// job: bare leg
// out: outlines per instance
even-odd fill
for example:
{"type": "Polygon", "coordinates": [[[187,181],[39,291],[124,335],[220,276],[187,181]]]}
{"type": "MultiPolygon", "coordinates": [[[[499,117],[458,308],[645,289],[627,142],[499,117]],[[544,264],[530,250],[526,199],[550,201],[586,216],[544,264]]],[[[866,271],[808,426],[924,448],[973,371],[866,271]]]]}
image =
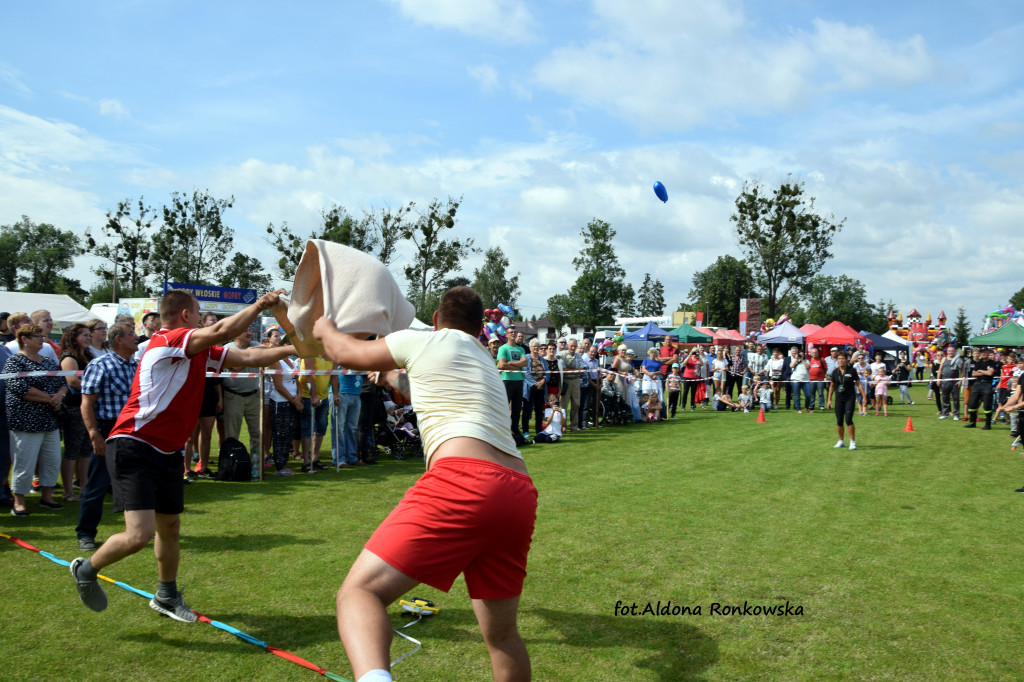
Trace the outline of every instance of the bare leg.
{"type": "MultiPolygon", "coordinates": [[[[74,495],[73,488],[73,480],[75,469],[75,464],[77,460],[62,458],[61,463],[61,478],[64,490],[64,495],[69,498],[74,495]]],[[[81,486],[84,488],[84,484],[81,486]]]]}
{"type": "Polygon", "coordinates": [[[847,426],[847,431],[849,436],[849,440],[851,441],[855,441],[855,428],[853,424],[847,426]]]}
{"type": "Polygon", "coordinates": [[[319,462],[320,458],[320,453],[323,440],[325,436],[318,434],[314,434],[313,440],[312,461],[319,462]]]}
{"type": "Polygon", "coordinates": [[[519,601],[519,597],[497,600],[473,600],[473,608],[490,655],[493,678],[499,682],[511,682],[531,679],[531,666],[529,656],[524,643],[517,630],[516,619],[519,601]]]}
{"type": "Polygon", "coordinates": [[[199,421],[199,428],[200,432],[199,439],[199,459],[200,471],[204,471],[208,469],[208,464],[210,456],[213,428],[216,421],[215,417],[201,417],[199,421]]]}
{"type": "Polygon", "coordinates": [[[180,516],[176,514],[165,514],[155,513],[155,532],[154,553],[157,561],[159,581],[168,582],[176,580],[180,556],[180,516]]]}
{"type": "Polygon", "coordinates": [[[124,512],[125,522],[125,531],[112,536],[100,546],[90,559],[90,563],[98,570],[137,552],[144,548],[154,536],[156,525],[154,510],[128,510],[124,512]]]}
{"type": "Polygon", "coordinates": [[[386,607],[418,584],[416,580],[402,573],[368,550],[363,549],[350,570],[337,595],[337,617],[338,631],[353,669],[354,679],[358,679],[368,671],[376,669],[388,670],[390,666],[389,650],[392,639],[392,625],[386,611],[386,607]]]}

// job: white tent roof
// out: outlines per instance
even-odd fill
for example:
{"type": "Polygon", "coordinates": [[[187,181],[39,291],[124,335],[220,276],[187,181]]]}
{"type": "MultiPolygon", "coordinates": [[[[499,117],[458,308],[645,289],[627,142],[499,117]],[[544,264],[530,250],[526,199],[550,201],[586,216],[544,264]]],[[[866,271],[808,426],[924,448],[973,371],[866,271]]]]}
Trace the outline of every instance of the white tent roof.
{"type": "Polygon", "coordinates": [[[20,312],[30,314],[34,311],[44,309],[49,311],[55,323],[62,325],[77,322],[87,322],[97,317],[67,295],[55,294],[46,294],[0,291],[0,311],[11,313],[20,312]]]}
{"type": "Polygon", "coordinates": [[[419,319],[414,317],[412,321],[409,326],[410,329],[419,330],[431,330],[433,329],[432,325],[421,322],[419,319]]]}
{"type": "Polygon", "coordinates": [[[909,347],[910,343],[905,339],[904,339],[890,329],[881,335],[883,337],[900,343],[904,345],[909,347]]]}

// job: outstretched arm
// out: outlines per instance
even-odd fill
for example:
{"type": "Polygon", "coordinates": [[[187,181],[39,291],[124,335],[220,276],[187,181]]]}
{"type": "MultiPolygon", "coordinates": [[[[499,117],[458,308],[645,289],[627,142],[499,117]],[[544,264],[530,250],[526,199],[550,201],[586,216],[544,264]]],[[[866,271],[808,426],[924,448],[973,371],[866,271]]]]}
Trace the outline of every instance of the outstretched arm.
{"type": "Polygon", "coordinates": [[[323,316],[315,324],[313,330],[313,338],[324,345],[324,353],[327,358],[347,369],[370,371],[386,371],[399,368],[383,338],[370,341],[366,341],[338,331],[333,321],[323,316]]]}
{"type": "Polygon", "coordinates": [[[292,347],[283,346],[274,348],[254,347],[242,349],[228,347],[224,365],[229,368],[244,367],[265,367],[274,365],[283,359],[290,356],[293,351],[292,347]]]}
{"type": "Polygon", "coordinates": [[[255,320],[260,313],[271,308],[279,302],[279,296],[285,292],[281,289],[264,295],[255,303],[229,317],[223,319],[208,327],[198,329],[190,335],[186,352],[191,358],[206,349],[229,341],[243,333],[255,320]]]}

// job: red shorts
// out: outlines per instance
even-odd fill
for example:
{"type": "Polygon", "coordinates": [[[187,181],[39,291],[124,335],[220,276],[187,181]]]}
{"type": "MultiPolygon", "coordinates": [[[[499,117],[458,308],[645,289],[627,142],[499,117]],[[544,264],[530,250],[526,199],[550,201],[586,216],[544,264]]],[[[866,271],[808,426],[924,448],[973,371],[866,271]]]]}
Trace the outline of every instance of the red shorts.
{"type": "Polygon", "coordinates": [[[507,599],[521,595],[536,515],[537,492],[529,476],[490,461],[461,457],[447,457],[440,460],[414,485],[366,543],[365,548],[396,569],[420,582],[445,592],[449,591],[456,577],[463,572],[472,599],[507,599]]]}

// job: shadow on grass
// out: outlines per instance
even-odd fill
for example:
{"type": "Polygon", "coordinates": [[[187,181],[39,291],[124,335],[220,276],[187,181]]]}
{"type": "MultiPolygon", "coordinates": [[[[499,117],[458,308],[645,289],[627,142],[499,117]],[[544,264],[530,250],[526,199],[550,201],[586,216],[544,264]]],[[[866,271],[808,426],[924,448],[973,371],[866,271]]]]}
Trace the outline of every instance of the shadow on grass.
{"type": "Polygon", "coordinates": [[[249,532],[237,534],[229,534],[198,536],[191,536],[186,533],[181,534],[181,551],[212,552],[239,551],[265,551],[271,548],[292,545],[312,545],[323,544],[323,540],[298,537],[294,535],[275,533],[258,534],[249,532]]]}
{"type": "MultiPolygon", "coordinates": [[[[541,618],[552,635],[524,636],[527,646],[541,644],[578,648],[580,657],[588,660],[585,669],[599,664],[591,652],[602,649],[615,650],[624,648],[646,650],[648,654],[631,664],[636,668],[650,670],[662,681],[701,680],[705,671],[718,660],[717,643],[696,627],[685,622],[680,618],[631,618],[570,612],[544,608],[532,608],[520,615],[541,618]]],[[[443,639],[448,641],[482,643],[474,612],[468,609],[444,609],[443,616],[427,621],[406,631],[426,644],[431,639],[443,639]]],[[[393,655],[401,641],[396,637],[392,650],[393,655]]],[[[404,621],[396,622],[395,627],[401,628],[404,621]]]]}

